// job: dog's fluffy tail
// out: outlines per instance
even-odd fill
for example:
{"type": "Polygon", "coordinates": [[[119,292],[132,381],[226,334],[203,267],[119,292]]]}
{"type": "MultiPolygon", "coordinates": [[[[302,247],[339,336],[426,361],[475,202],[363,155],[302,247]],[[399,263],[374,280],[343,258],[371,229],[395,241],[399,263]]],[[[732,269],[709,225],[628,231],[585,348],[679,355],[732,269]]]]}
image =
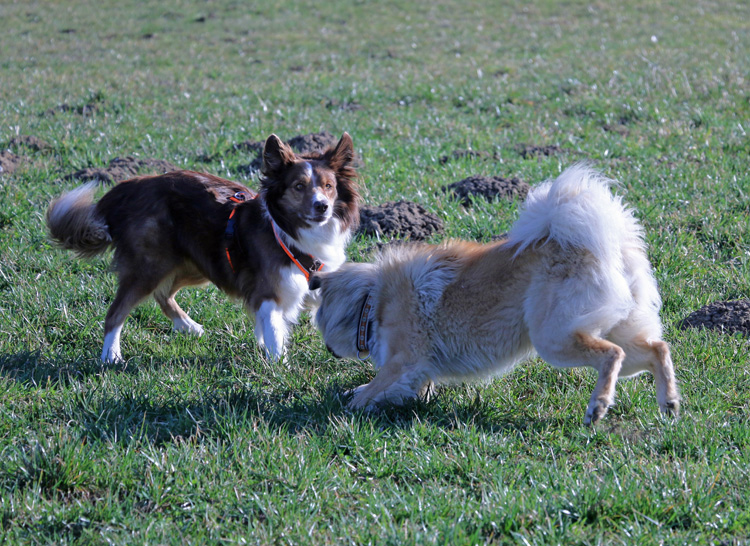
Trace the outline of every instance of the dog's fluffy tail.
{"type": "Polygon", "coordinates": [[[66,193],[53,201],[47,210],[46,221],[52,239],[65,249],[75,251],[80,257],[91,257],[103,252],[111,245],[112,241],[108,228],[104,220],[96,214],[96,208],[93,199],[98,182],[94,181],[66,193]]]}
{"type": "Polygon", "coordinates": [[[567,169],[554,180],[543,183],[533,189],[522,207],[519,218],[509,232],[509,242],[518,246],[517,253],[532,245],[551,239],[555,241],[563,248],[585,248],[603,263],[618,263],[625,247],[643,248],[642,230],[630,210],[624,206],[620,197],[612,194],[610,186],[614,183],[584,164],[577,164],[567,169]]]}

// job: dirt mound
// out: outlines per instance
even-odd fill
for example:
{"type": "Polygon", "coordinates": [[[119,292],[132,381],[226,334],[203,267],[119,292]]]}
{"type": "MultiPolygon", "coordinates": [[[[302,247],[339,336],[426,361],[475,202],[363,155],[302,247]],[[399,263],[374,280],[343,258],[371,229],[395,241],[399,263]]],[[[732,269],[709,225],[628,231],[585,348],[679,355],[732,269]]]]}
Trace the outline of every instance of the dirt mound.
{"type": "Polygon", "coordinates": [[[679,328],[686,329],[690,327],[714,329],[729,334],[739,333],[750,338],[750,299],[722,302],[715,302],[700,308],[689,315],[679,323],[679,328]]]}
{"type": "Polygon", "coordinates": [[[336,109],[344,111],[358,111],[364,108],[359,102],[353,101],[341,101],[334,99],[329,99],[326,103],[326,108],[331,109],[336,109]]]}
{"type": "Polygon", "coordinates": [[[563,151],[561,147],[556,145],[541,146],[521,144],[515,147],[515,149],[524,159],[527,159],[537,157],[547,157],[559,154],[563,151]]]}
{"type": "Polygon", "coordinates": [[[491,154],[485,151],[478,151],[467,149],[457,149],[450,154],[441,156],[439,160],[439,164],[445,164],[449,162],[466,158],[486,160],[497,159],[497,154],[491,154]]]}
{"type": "Polygon", "coordinates": [[[48,109],[43,115],[54,116],[60,113],[72,112],[85,117],[90,116],[100,111],[107,109],[108,105],[104,93],[98,92],[93,94],[84,102],[77,104],[63,103],[53,108],[48,109]]]}
{"type": "Polygon", "coordinates": [[[24,161],[24,158],[6,150],[0,152],[0,176],[13,173],[24,161]]]}
{"type": "Polygon", "coordinates": [[[616,133],[617,134],[625,137],[629,135],[629,129],[623,124],[610,124],[606,123],[602,125],[602,129],[606,132],[616,133]]]}
{"type": "Polygon", "coordinates": [[[287,142],[299,155],[307,155],[313,153],[321,153],[337,144],[339,139],[331,133],[326,131],[315,133],[311,133],[294,137],[287,142]]]}
{"type": "MultiPolygon", "coordinates": [[[[299,155],[306,155],[324,152],[338,143],[339,138],[327,131],[312,133],[296,136],[286,142],[299,155]]],[[[240,167],[241,171],[251,174],[256,171],[260,170],[262,163],[262,151],[264,146],[264,142],[256,141],[245,141],[233,146],[233,152],[253,153],[257,154],[256,158],[249,163],[240,167]]],[[[359,162],[356,158],[354,162],[359,162]]]]}
{"type": "Polygon", "coordinates": [[[65,181],[74,179],[84,182],[94,180],[98,180],[108,183],[117,182],[131,178],[140,174],[161,174],[179,169],[180,168],[164,160],[154,159],[141,159],[130,157],[112,159],[107,167],[99,168],[92,167],[83,169],[64,177],[65,181]]]}
{"type": "Polygon", "coordinates": [[[253,141],[247,140],[233,145],[232,150],[237,153],[248,153],[261,154],[263,150],[264,146],[264,141],[253,141]]]}
{"type": "Polygon", "coordinates": [[[383,235],[413,240],[423,240],[435,233],[441,233],[443,229],[443,222],[435,215],[429,212],[420,205],[416,203],[402,200],[397,202],[388,202],[379,206],[363,206],[360,211],[360,223],[359,232],[367,235],[378,236],[383,235]]]}
{"type": "Polygon", "coordinates": [[[442,191],[460,200],[464,206],[469,206],[473,197],[479,196],[491,200],[498,198],[512,199],[517,198],[525,198],[529,190],[529,184],[517,178],[505,178],[498,176],[487,177],[483,176],[471,176],[462,180],[443,187],[442,191]]]}
{"type": "Polygon", "coordinates": [[[46,151],[52,149],[51,145],[45,141],[35,136],[29,135],[20,135],[10,139],[8,146],[10,148],[16,149],[20,147],[24,147],[34,151],[46,151]]]}

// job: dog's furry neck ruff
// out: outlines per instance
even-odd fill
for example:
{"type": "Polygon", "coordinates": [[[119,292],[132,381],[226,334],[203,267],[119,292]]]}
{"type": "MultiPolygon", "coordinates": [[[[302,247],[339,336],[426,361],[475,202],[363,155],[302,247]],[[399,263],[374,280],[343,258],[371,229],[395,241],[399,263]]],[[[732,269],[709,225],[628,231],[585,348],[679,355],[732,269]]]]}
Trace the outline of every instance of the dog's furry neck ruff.
{"type": "Polygon", "coordinates": [[[371,300],[372,296],[372,292],[368,292],[362,307],[359,324],[357,332],[357,357],[361,360],[367,360],[370,355],[370,349],[368,345],[368,336],[370,321],[370,314],[373,308],[371,300]]]}
{"type": "Polygon", "coordinates": [[[321,270],[324,266],[323,261],[309,253],[302,253],[294,252],[296,245],[283,241],[286,239],[296,242],[295,239],[287,234],[274,218],[268,205],[266,196],[262,191],[256,197],[261,203],[265,214],[271,226],[275,238],[279,246],[296,266],[303,274],[309,283],[311,273],[321,270]]]}

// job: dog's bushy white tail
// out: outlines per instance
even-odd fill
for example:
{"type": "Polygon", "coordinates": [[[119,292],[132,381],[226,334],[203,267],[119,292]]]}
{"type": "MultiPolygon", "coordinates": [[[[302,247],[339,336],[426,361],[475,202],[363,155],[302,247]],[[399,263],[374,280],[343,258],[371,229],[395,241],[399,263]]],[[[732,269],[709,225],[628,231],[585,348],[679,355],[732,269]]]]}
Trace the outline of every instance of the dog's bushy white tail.
{"type": "Polygon", "coordinates": [[[601,261],[611,263],[618,261],[623,245],[642,247],[641,230],[631,211],[624,206],[620,197],[612,194],[610,186],[614,183],[584,164],[578,164],[568,168],[553,181],[548,181],[532,189],[521,209],[520,216],[509,232],[509,242],[518,246],[517,253],[536,243],[551,239],[555,241],[563,248],[585,248],[601,261]]]}
{"type": "Polygon", "coordinates": [[[80,257],[90,257],[105,251],[112,243],[111,236],[103,219],[97,216],[93,199],[98,182],[93,181],[64,194],[52,202],[47,211],[46,219],[51,238],[64,248],[75,251],[80,257]]]}

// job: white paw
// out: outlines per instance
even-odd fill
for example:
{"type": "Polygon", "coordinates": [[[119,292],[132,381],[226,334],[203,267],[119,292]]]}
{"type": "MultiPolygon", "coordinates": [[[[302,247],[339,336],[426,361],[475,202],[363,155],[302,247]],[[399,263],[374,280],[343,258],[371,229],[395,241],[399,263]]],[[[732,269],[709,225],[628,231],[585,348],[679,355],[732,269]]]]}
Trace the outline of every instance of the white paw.
{"type": "Polygon", "coordinates": [[[263,348],[266,356],[270,361],[274,362],[278,362],[284,358],[286,351],[282,345],[280,348],[274,344],[274,347],[269,347],[265,345],[261,345],[263,348]]]}
{"type": "Polygon", "coordinates": [[[120,335],[122,328],[122,324],[105,335],[103,349],[101,359],[103,363],[119,363],[124,361],[121,354],[120,343],[120,335]]]}
{"type": "Polygon", "coordinates": [[[203,326],[188,317],[185,319],[177,319],[173,321],[173,331],[178,333],[182,333],[199,336],[203,336],[204,330],[203,326]]]}
{"type": "Polygon", "coordinates": [[[116,364],[124,362],[124,360],[119,350],[116,351],[110,348],[103,351],[101,358],[102,362],[106,364],[116,364]]]}

